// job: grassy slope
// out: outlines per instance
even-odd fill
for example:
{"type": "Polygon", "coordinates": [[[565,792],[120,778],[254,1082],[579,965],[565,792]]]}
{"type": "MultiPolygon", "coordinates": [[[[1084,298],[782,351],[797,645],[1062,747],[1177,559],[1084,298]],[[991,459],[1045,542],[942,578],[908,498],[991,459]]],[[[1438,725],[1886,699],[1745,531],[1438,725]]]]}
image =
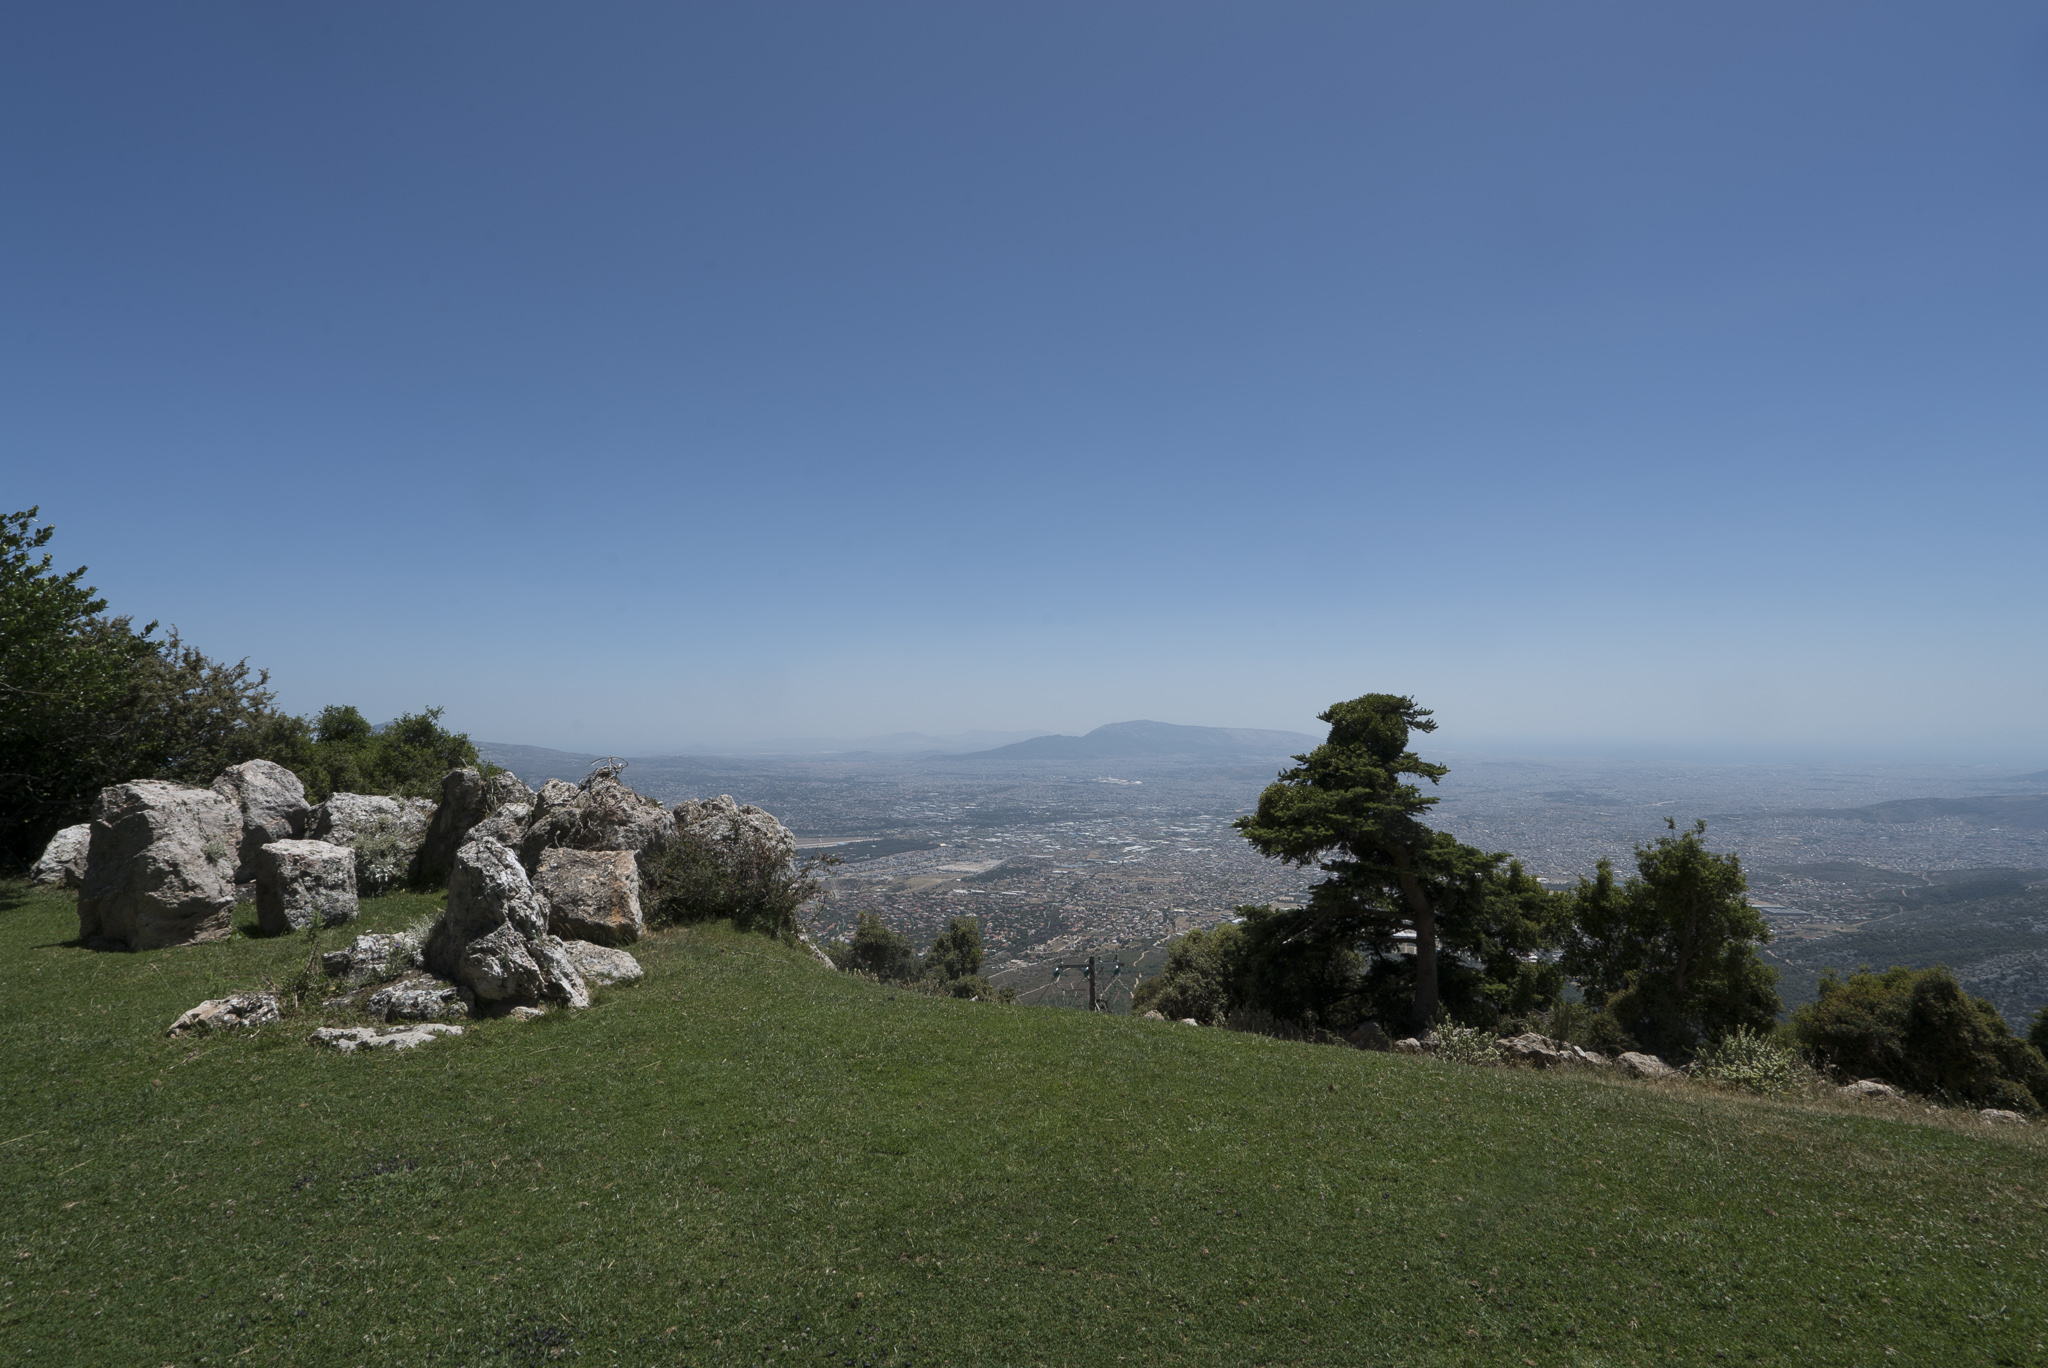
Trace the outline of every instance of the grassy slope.
{"type": "MultiPolygon", "coordinates": [[[[829,974],[779,947],[714,929],[668,935],[641,946],[649,977],[576,1015],[493,1023],[404,1057],[340,1057],[303,1044],[307,1021],[194,1044],[165,1040],[163,1026],[198,999],[289,971],[304,944],[253,939],[132,956],[76,949],[69,896],[0,890],[0,1341],[20,1364],[684,1362],[911,1363],[1877,1363],[2036,1363],[2048,1333],[2048,1128],[1978,1133],[1640,1085],[1453,1066],[1139,1021],[920,998],[829,974]]],[[[420,900],[371,903],[363,929],[409,921],[420,900]]]]}

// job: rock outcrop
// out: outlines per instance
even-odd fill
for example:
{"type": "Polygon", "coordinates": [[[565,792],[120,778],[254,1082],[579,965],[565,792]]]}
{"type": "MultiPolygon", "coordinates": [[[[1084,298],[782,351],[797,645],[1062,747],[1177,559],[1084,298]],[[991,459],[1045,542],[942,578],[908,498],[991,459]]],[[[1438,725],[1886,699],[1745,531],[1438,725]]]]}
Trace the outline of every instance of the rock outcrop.
{"type": "Polygon", "coordinates": [[[542,850],[533,883],[548,905],[549,930],[566,940],[580,940],[606,946],[623,946],[639,941],[643,928],[637,855],[628,850],[581,850],[556,847],[542,850]]]}
{"type": "Polygon", "coordinates": [[[222,939],[230,933],[235,896],[234,878],[242,826],[240,810],[218,792],[163,781],[142,780],[106,787],[95,802],[87,864],[78,902],[80,938],[88,943],[114,943],[138,950],[222,939]]]}
{"type": "Polygon", "coordinates": [[[304,838],[311,809],[300,779],[290,770],[271,761],[258,759],[229,767],[215,779],[210,787],[234,805],[240,819],[241,834],[237,845],[238,863],[235,878],[239,884],[256,878],[255,852],[272,841],[304,838]]]}
{"type": "Polygon", "coordinates": [[[470,1016],[473,996],[458,986],[429,977],[421,976],[386,985],[370,994],[363,1005],[364,1012],[373,1018],[389,1022],[435,1020],[470,1016]]]}
{"type": "Polygon", "coordinates": [[[407,881],[435,808],[425,801],[341,792],[334,794],[310,812],[307,836],[356,851],[356,882],[359,893],[369,897],[399,887],[407,881]]]}
{"type": "Polygon", "coordinates": [[[1863,1079],[1842,1086],[1839,1090],[1841,1095],[1874,1100],[1900,1100],[1902,1096],[1901,1091],[1891,1085],[1872,1079],[1863,1079]]]}
{"type": "Polygon", "coordinates": [[[318,840],[278,839],[259,846],[254,854],[258,927],[267,934],[280,934],[314,925],[331,926],[346,924],[359,914],[355,879],[356,851],[318,840]]]}
{"type": "Polygon", "coordinates": [[[538,870],[543,852],[552,849],[641,852],[666,842],[674,832],[674,822],[659,801],[640,795],[607,770],[600,770],[580,786],[550,779],[533,801],[533,810],[518,850],[521,862],[530,873],[538,870]]]}
{"type": "Polygon", "coordinates": [[[368,933],[357,937],[348,948],[322,954],[322,969],[328,976],[342,979],[352,987],[393,977],[418,969],[422,962],[421,945],[408,934],[368,933]]]}
{"type": "Polygon", "coordinates": [[[1553,1040],[1536,1033],[1526,1033],[1518,1036],[1496,1041],[1495,1046],[1506,1062],[1522,1064],[1538,1068],[1549,1068],[1577,1062],[1576,1056],[1565,1043],[1553,1040]]]}
{"type": "Polygon", "coordinates": [[[182,1014],[167,1031],[173,1037],[209,1031],[252,1027],[275,1022],[280,1019],[279,1004],[274,996],[267,994],[235,994],[225,998],[208,1000],[182,1014]]]}
{"type": "Polygon", "coordinates": [[[493,803],[482,778],[476,769],[466,767],[449,771],[442,779],[440,798],[415,856],[411,875],[420,883],[435,884],[449,877],[455,866],[456,853],[468,839],[470,830],[490,813],[493,803]]]}
{"type": "Polygon", "coordinates": [[[463,1035],[463,1027],[435,1022],[411,1026],[388,1027],[381,1030],[369,1027],[337,1028],[323,1028],[314,1031],[310,1038],[314,1043],[335,1049],[344,1054],[367,1050],[384,1049],[402,1051],[430,1043],[442,1035],[463,1035]]]}
{"type": "Polygon", "coordinates": [[[564,949],[571,963],[588,983],[608,985],[634,982],[643,977],[644,971],[637,959],[626,951],[582,940],[564,940],[564,949]]]}
{"type": "Polygon", "coordinates": [[[481,1005],[531,1005],[546,1000],[577,1008],[589,1004],[587,987],[571,963],[559,939],[549,934],[547,904],[533,889],[519,860],[497,840],[469,841],[458,850],[449,883],[447,909],[428,937],[424,959],[429,970],[471,990],[481,1005]]]}
{"type": "Polygon", "coordinates": [[[1392,1043],[1378,1023],[1374,1021],[1364,1021],[1344,1038],[1356,1048],[1385,1052],[1391,1049],[1392,1043]]]}
{"type": "Polygon", "coordinates": [[[705,800],[686,800],[676,806],[672,817],[678,834],[698,841],[709,850],[731,852],[729,859],[757,858],[752,852],[764,852],[773,858],[793,861],[798,853],[794,834],[775,817],[757,806],[740,804],[728,794],[705,800]]]}
{"type": "Polygon", "coordinates": [[[1616,1058],[1615,1063],[1633,1078],[1654,1080],[1669,1080],[1683,1078],[1683,1072],[1655,1056],[1632,1051],[1623,1053],[1616,1058]]]}
{"type": "Polygon", "coordinates": [[[2004,1109],[1981,1109],[1978,1114],[1981,1120],[1987,1125],[2017,1125],[2024,1126],[2029,1124],[2028,1119],[2018,1112],[2004,1109]]]}
{"type": "Polygon", "coordinates": [[[30,878],[33,883],[44,886],[76,889],[82,886],[87,862],[91,829],[89,824],[80,824],[59,830],[50,840],[41,856],[31,868],[30,878]]]}

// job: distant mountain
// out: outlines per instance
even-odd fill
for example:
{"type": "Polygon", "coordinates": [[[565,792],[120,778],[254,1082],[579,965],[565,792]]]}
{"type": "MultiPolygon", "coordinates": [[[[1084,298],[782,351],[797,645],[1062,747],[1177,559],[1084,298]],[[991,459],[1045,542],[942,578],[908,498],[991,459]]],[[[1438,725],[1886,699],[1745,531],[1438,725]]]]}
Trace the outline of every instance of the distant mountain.
{"type": "Polygon", "coordinates": [[[591,765],[603,757],[510,743],[476,742],[478,754],[485,761],[511,771],[523,781],[536,788],[550,777],[578,782],[587,775],[591,765]]]}
{"type": "Polygon", "coordinates": [[[1923,822],[1951,816],[1974,822],[2028,830],[2048,830],[2048,792],[1959,798],[1925,798],[1894,800],[1859,808],[1837,809],[1804,809],[1785,814],[1894,824],[1923,822]]]}
{"type": "Polygon", "coordinates": [[[1191,726],[1136,720],[1103,725],[1082,736],[1047,735],[953,758],[964,760],[1020,760],[1087,761],[1180,759],[1241,760],[1278,760],[1320,744],[1317,737],[1288,731],[1191,726]]]}

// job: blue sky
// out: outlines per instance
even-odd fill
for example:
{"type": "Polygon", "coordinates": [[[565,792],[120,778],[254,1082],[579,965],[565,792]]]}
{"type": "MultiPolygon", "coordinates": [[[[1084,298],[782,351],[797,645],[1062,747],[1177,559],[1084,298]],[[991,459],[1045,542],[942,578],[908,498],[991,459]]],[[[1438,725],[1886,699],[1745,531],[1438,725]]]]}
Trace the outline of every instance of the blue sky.
{"type": "Polygon", "coordinates": [[[1837,752],[2048,764],[2043,514],[2048,480],[2048,14],[2035,5],[525,5],[475,4],[10,6],[0,34],[0,485],[9,508],[36,504],[117,610],[173,623],[210,654],[266,665],[291,709],[349,700],[376,716],[433,703],[479,738],[630,752],[769,736],[1089,726],[1124,718],[1305,729],[1328,702],[1369,690],[1410,691],[1440,711],[1443,744],[1768,755],[1837,752]]]}

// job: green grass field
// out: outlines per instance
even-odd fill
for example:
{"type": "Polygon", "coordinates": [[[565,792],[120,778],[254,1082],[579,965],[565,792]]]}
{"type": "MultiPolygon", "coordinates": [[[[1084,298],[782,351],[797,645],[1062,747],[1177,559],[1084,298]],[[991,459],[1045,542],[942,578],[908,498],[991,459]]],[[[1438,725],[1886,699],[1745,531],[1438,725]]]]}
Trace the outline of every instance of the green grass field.
{"type": "MultiPolygon", "coordinates": [[[[1143,1021],[922,997],[835,975],[783,947],[716,928],[664,934],[638,947],[648,979],[532,1024],[493,1020],[407,1056],[338,1056],[306,1045],[311,1019],[196,1042],[165,1039],[167,1023],[203,998],[290,975],[306,944],[253,938],[132,956],[77,948],[72,897],[0,886],[0,1357],[28,1365],[689,1363],[930,1364],[2015,1364],[2048,1362],[2048,1125],[2008,1131],[1592,1078],[1479,1069],[1143,1021]]],[[[361,930],[410,922],[430,900],[368,902],[361,930]]]]}

